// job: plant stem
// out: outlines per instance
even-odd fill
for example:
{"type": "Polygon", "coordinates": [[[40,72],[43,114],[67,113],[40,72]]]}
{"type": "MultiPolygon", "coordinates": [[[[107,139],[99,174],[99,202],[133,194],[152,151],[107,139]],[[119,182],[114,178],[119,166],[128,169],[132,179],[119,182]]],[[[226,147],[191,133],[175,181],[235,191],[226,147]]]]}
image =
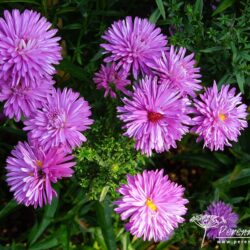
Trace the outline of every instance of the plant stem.
{"type": "Polygon", "coordinates": [[[201,249],[203,247],[206,235],[207,229],[206,227],[204,233],[203,238],[201,244],[201,249]]]}

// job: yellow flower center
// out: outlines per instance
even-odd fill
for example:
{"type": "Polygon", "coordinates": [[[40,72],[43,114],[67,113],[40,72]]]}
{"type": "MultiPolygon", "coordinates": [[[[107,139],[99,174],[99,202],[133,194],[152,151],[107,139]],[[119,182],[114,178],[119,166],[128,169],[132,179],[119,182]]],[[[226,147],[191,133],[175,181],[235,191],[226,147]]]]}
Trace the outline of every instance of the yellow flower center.
{"type": "Polygon", "coordinates": [[[226,117],[227,116],[223,114],[219,114],[219,118],[221,121],[225,121],[226,117]]]}
{"type": "Polygon", "coordinates": [[[146,201],[146,206],[148,206],[152,211],[156,211],[157,209],[157,207],[156,206],[150,198],[149,197],[146,201]]]}
{"type": "Polygon", "coordinates": [[[40,160],[36,160],[36,164],[38,167],[42,167],[43,165],[43,164],[40,160]]]}

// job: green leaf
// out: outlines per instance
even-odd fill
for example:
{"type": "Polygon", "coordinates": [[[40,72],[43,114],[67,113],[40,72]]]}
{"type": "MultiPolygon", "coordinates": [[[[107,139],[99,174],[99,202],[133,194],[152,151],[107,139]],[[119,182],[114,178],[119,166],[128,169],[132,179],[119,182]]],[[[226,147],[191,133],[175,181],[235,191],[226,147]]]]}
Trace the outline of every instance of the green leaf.
{"type": "Polygon", "coordinates": [[[109,204],[109,202],[107,198],[102,202],[103,203],[97,202],[97,219],[102,231],[103,236],[108,249],[109,250],[117,250],[115,237],[113,230],[112,221],[111,215],[112,217],[112,210],[109,204]]]}
{"type": "Polygon", "coordinates": [[[223,153],[218,152],[214,152],[214,155],[218,161],[220,161],[222,164],[227,165],[231,165],[229,164],[233,161],[232,160],[230,157],[223,153]]]}
{"type": "Polygon", "coordinates": [[[163,1],[161,0],[156,0],[156,3],[159,10],[164,20],[166,19],[166,17],[163,1]]]}
{"type": "Polygon", "coordinates": [[[244,86],[245,80],[244,75],[240,72],[235,72],[236,77],[237,81],[239,87],[241,92],[244,93],[244,86]]]}
{"type": "Polygon", "coordinates": [[[97,249],[105,250],[109,250],[106,246],[105,241],[101,230],[98,226],[98,228],[94,228],[94,238],[97,243],[98,241],[99,248],[97,249]]]}
{"type": "Polygon", "coordinates": [[[78,23],[72,23],[74,24],[70,24],[65,26],[64,25],[62,29],[65,30],[80,30],[82,28],[82,24],[78,23]]]}
{"type": "Polygon", "coordinates": [[[177,155],[173,157],[173,159],[180,160],[188,161],[187,162],[187,164],[191,164],[191,165],[195,164],[195,165],[206,169],[215,170],[218,166],[217,160],[216,159],[212,159],[210,158],[212,157],[207,154],[199,154],[191,153],[193,154],[187,153],[183,153],[178,155],[177,155]]]}
{"type": "Polygon", "coordinates": [[[238,53],[237,49],[234,43],[232,42],[231,41],[230,46],[233,54],[232,59],[232,60],[233,65],[236,61],[238,53]]]}
{"type": "Polygon", "coordinates": [[[199,52],[206,53],[212,53],[217,51],[221,51],[223,48],[219,46],[215,46],[215,47],[206,48],[206,49],[199,50],[199,52]]]}
{"type": "Polygon", "coordinates": [[[158,20],[161,14],[159,10],[160,9],[156,9],[151,15],[149,19],[150,22],[155,24],[158,20]]]}
{"type": "Polygon", "coordinates": [[[250,163],[243,163],[245,164],[240,164],[236,165],[233,171],[229,174],[221,178],[215,182],[214,183],[215,187],[220,187],[226,189],[234,188],[237,187],[247,185],[250,183],[250,163]]]}
{"type": "Polygon", "coordinates": [[[94,62],[100,59],[103,55],[102,51],[103,53],[103,50],[101,49],[91,58],[90,62],[94,62]]]}
{"type": "Polygon", "coordinates": [[[203,0],[196,0],[195,7],[195,12],[199,14],[201,16],[202,15],[203,7],[203,0]]]}
{"type": "Polygon", "coordinates": [[[250,208],[247,208],[245,211],[244,215],[240,217],[240,222],[244,221],[245,220],[250,218],[250,208]]]}
{"type": "Polygon", "coordinates": [[[103,202],[106,196],[109,189],[109,186],[105,186],[102,190],[100,197],[99,202],[103,202]]]}
{"type": "Polygon", "coordinates": [[[5,218],[18,207],[18,204],[13,200],[12,200],[8,203],[1,209],[0,214],[0,220],[5,218]]]}
{"type": "Polygon", "coordinates": [[[72,76],[80,80],[87,80],[85,75],[84,72],[83,68],[75,65],[68,59],[66,58],[62,60],[60,64],[57,68],[58,69],[59,69],[70,74],[72,76]]]}
{"type": "Polygon", "coordinates": [[[46,241],[39,242],[30,247],[29,250],[45,250],[50,249],[57,246],[58,244],[59,246],[59,244],[58,240],[54,237],[52,238],[44,240],[46,241]]]}
{"type": "Polygon", "coordinates": [[[246,61],[250,61],[250,55],[246,52],[248,51],[240,51],[238,54],[238,56],[246,60],[246,61]]]}
{"type": "MultiPolygon", "coordinates": [[[[150,249],[151,246],[155,244],[153,242],[145,241],[141,240],[143,239],[136,239],[134,243],[133,244],[134,249],[137,250],[141,250],[150,249]]],[[[134,237],[133,241],[135,239],[134,237]]]]}
{"type": "Polygon", "coordinates": [[[45,209],[42,221],[41,222],[39,225],[35,225],[32,229],[30,233],[29,238],[30,245],[33,245],[42,234],[52,221],[54,217],[58,204],[58,198],[54,198],[51,204],[46,206],[45,209]]]}
{"type": "Polygon", "coordinates": [[[217,84],[218,88],[221,89],[222,85],[226,83],[231,83],[235,82],[235,77],[233,77],[231,73],[227,73],[221,77],[217,84]]]}
{"type": "Polygon", "coordinates": [[[244,169],[241,171],[240,172],[234,179],[230,184],[230,187],[237,187],[250,184],[250,169],[248,168],[249,169],[244,169]]]}
{"type": "Polygon", "coordinates": [[[60,230],[57,231],[56,235],[59,235],[57,236],[61,246],[62,246],[63,250],[69,250],[69,240],[70,242],[69,236],[69,232],[70,228],[69,228],[65,225],[61,225],[60,230]]]}
{"type": "Polygon", "coordinates": [[[34,0],[1,0],[1,3],[28,3],[37,5],[41,5],[40,4],[38,1],[34,0]]]}
{"type": "Polygon", "coordinates": [[[25,132],[23,130],[15,128],[9,127],[3,127],[1,126],[0,128],[2,133],[3,132],[9,133],[18,137],[19,139],[19,137],[24,139],[25,137],[25,132]]]}
{"type": "Polygon", "coordinates": [[[121,236],[122,250],[128,250],[129,239],[129,235],[126,233],[121,236]]]}
{"type": "Polygon", "coordinates": [[[245,197],[234,197],[236,198],[231,198],[230,200],[230,204],[237,204],[242,202],[245,201],[245,197]]]}
{"type": "Polygon", "coordinates": [[[58,15],[67,13],[72,12],[76,12],[79,10],[75,7],[64,7],[66,8],[57,9],[56,14],[58,15]]]}
{"type": "Polygon", "coordinates": [[[222,12],[233,5],[235,1],[236,0],[225,0],[221,1],[221,2],[217,8],[213,13],[212,16],[214,16],[222,12]]]}

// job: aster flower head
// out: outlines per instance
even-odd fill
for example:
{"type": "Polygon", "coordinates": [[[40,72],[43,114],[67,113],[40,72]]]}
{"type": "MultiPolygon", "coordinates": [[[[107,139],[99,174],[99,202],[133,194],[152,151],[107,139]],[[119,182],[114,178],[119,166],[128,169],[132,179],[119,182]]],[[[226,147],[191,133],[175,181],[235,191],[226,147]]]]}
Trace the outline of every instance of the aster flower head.
{"type": "Polygon", "coordinates": [[[219,92],[215,81],[213,87],[207,88],[204,94],[201,94],[199,100],[198,98],[194,100],[194,119],[193,117],[194,126],[192,130],[199,135],[197,141],[204,140],[204,147],[207,147],[211,150],[224,150],[224,146],[231,146],[230,141],[238,142],[238,137],[243,129],[247,127],[247,120],[246,122],[247,112],[246,113],[247,106],[244,104],[242,104],[242,99],[240,93],[236,95],[236,89],[234,88],[229,89],[229,85],[223,85],[219,92]]]}
{"type": "Polygon", "coordinates": [[[65,177],[71,177],[73,173],[72,167],[76,164],[72,160],[74,156],[69,156],[64,153],[64,151],[59,148],[52,148],[45,152],[42,148],[38,148],[26,142],[19,142],[17,146],[12,150],[11,155],[7,159],[7,182],[10,187],[10,191],[14,193],[14,197],[17,202],[26,206],[42,207],[43,205],[50,204],[52,200],[57,194],[55,190],[53,189],[52,184],[65,177]]]}
{"type": "Polygon", "coordinates": [[[128,90],[126,90],[126,86],[130,84],[130,80],[127,79],[128,73],[123,70],[117,70],[116,67],[115,63],[110,64],[112,65],[101,65],[101,68],[99,72],[95,73],[93,80],[97,85],[97,89],[105,89],[105,93],[104,95],[106,98],[109,94],[112,98],[116,98],[116,94],[113,88],[116,90],[123,92],[125,94],[129,94],[128,90]]]}
{"type": "Polygon", "coordinates": [[[189,94],[193,97],[195,96],[195,91],[198,91],[202,89],[199,78],[202,76],[199,74],[200,68],[195,67],[196,63],[194,59],[194,54],[191,54],[185,57],[186,51],[185,47],[178,50],[171,46],[170,51],[162,52],[162,56],[154,59],[154,63],[149,63],[148,66],[152,67],[156,72],[160,79],[160,83],[170,83],[174,87],[178,89],[183,95],[189,94]]]}
{"type": "Polygon", "coordinates": [[[207,233],[208,238],[213,239],[217,238],[218,237],[229,237],[233,236],[234,232],[234,230],[237,226],[237,224],[239,217],[233,210],[230,204],[225,204],[225,203],[221,201],[217,201],[219,202],[214,202],[209,206],[205,212],[206,215],[215,216],[216,216],[219,221],[215,227],[208,228],[207,233]]]}
{"type": "Polygon", "coordinates": [[[176,147],[176,141],[181,140],[182,136],[189,131],[188,126],[191,120],[188,115],[189,111],[188,105],[190,104],[188,99],[182,97],[177,90],[170,87],[167,84],[157,85],[157,78],[146,77],[140,81],[139,84],[134,86],[134,92],[129,99],[125,97],[123,100],[124,106],[122,107],[118,107],[119,117],[125,124],[122,128],[126,129],[125,135],[134,138],[136,143],[136,149],[141,151],[149,156],[152,154],[152,149],[159,153],[164,151],[168,151],[171,147],[176,147]]]}
{"type": "Polygon", "coordinates": [[[148,75],[151,71],[147,64],[148,62],[152,61],[152,57],[158,57],[161,55],[161,51],[165,50],[165,47],[167,43],[167,38],[161,33],[161,29],[155,27],[155,25],[149,22],[148,19],[143,19],[136,17],[133,22],[132,17],[129,16],[124,19],[114,22],[112,25],[105,33],[102,38],[108,42],[100,45],[105,49],[104,53],[109,54],[104,60],[106,62],[117,62],[117,68],[121,67],[127,72],[131,69],[135,78],[136,78],[140,72],[148,75]]]}
{"type": "Polygon", "coordinates": [[[4,114],[11,119],[13,118],[17,121],[21,121],[20,120],[22,116],[26,117],[30,117],[32,113],[43,105],[47,100],[47,96],[52,92],[54,81],[50,78],[46,78],[37,80],[39,83],[36,87],[32,86],[27,86],[20,83],[14,86],[10,85],[8,81],[4,80],[0,80],[0,101],[4,101],[4,114]]]}
{"type": "Polygon", "coordinates": [[[88,117],[91,115],[90,107],[87,101],[76,92],[74,92],[70,89],[64,88],[62,92],[60,89],[55,89],[52,94],[47,98],[47,102],[43,105],[42,109],[38,110],[29,117],[24,123],[25,125],[24,130],[29,131],[29,137],[47,150],[52,147],[65,146],[65,149],[69,151],[77,146],[80,146],[82,142],[87,140],[85,136],[81,132],[86,131],[93,122],[94,121],[88,117]]]}
{"type": "Polygon", "coordinates": [[[127,175],[127,184],[122,184],[118,191],[122,196],[122,198],[113,203],[117,205],[115,212],[121,215],[121,220],[129,220],[125,226],[129,232],[137,237],[143,237],[143,240],[149,240],[160,241],[165,240],[170,237],[177,225],[185,220],[182,216],[186,214],[187,209],[184,205],[189,201],[183,198],[184,192],[184,188],[168,179],[168,176],[164,176],[163,170],[149,171],[144,170],[142,174],[138,174],[134,176],[127,175]]]}
{"type": "Polygon", "coordinates": [[[26,10],[21,14],[19,10],[15,9],[12,12],[4,11],[4,18],[0,18],[0,78],[6,80],[11,77],[14,79],[13,84],[19,82],[20,77],[24,77],[24,84],[34,84],[36,76],[41,77],[54,74],[55,72],[54,64],[58,64],[61,57],[61,53],[60,55],[61,48],[57,42],[61,39],[55,36],[57,29],[51,29],[51,23],[48,22],[45,17],[41,17],[40,13],[30,10],[26,10]]]}

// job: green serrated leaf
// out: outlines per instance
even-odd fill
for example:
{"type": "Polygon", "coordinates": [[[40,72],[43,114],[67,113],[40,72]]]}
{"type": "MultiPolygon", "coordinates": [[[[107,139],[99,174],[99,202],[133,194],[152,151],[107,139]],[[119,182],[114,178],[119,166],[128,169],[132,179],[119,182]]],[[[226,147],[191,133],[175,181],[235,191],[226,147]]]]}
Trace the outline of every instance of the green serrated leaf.
{"type": "Polygon", "coordinates": [[[240,52],[239,53],[239,57],[243,58],[248,61],[250,61],[250,54],[247,53],[247,51],[242,51],[240,52]]]}

